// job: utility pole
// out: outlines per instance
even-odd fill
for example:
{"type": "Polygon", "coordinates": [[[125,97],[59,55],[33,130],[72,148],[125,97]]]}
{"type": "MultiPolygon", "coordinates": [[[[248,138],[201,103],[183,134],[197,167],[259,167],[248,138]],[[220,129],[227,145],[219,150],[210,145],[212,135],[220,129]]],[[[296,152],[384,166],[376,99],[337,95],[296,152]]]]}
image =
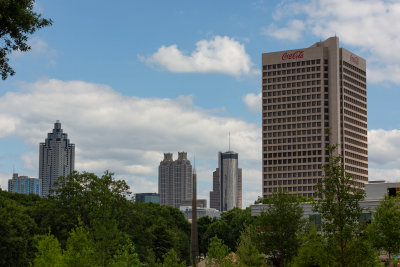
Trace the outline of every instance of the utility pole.
{"type": "Polygon", "coordinates": [[[195,166],[195,162],[194,161],[193,179],[192,183],[193,187],[192,200],[192,215],[191,236],[191,252],[192,266],[195,267],[197,266],[197,259],[199,255],[198,240],[197,218],[197,179],[195,166]]]}

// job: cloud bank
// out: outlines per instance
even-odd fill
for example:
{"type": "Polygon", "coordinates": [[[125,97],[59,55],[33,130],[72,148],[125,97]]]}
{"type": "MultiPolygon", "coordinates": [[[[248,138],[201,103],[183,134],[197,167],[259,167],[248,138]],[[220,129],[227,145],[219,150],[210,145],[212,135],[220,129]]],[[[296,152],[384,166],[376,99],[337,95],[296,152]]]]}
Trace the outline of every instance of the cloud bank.
{"type": "Polygon", "coordinates": [[[307,36],[307,33],[311,33],[320,38],[327,38],[335,35],[339,36],[341,42],[347,45],[358,47],[363,55],[368,58],[368,79],[373,82],[388,81],[396,83],[400,83],[400,53],[398,53],[398,47],[400,47],[400,23],[398,23],[400,15],[400,2],[388,0],[307,0],[302,2],[294,1],[283,2],[275,11],[276,14],[274,18],[279,21],[285,18],[290,18],[287,22],[287,27],[278,27],[274,24],[269,25],[264,31],[265,34],[281,40],[297,41],[303,36],[307,36]]]}

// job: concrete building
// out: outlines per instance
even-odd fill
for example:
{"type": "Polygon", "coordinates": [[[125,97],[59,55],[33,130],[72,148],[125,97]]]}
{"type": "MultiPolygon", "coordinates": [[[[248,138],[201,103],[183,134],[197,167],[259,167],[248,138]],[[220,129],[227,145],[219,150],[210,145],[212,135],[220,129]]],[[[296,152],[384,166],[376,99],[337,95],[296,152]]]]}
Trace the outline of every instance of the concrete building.
{"type": "Polygon", "coordinates": [[[322,166],[328,161],[326,146],[338,144],[337,152],[341,155],[346,172],[353,175],[357,187],[364,188],[364,184],[368,182],[367,110],[366,87],[366,60],[343,48],[339,48],[339,39],[335,36],[324,41],[315,43],[312,47],[262,54],[262,119],[263,197],[269,197],[280,187],[292,194],[313,197],[315,189],[315,184],[322,180],[323,174],[322,166]],[[330,128],[330,136],[325,132],[326,128],[330,128]]]}
{"type": "Polygon", "coordinates": [[[365,192],[366,194],[365,198],[366,200],[370,200],[383,199],[386,194],[390,196],[400,196],[400,182],[386,182],[385,180],[382,180],[378,181],[369,181],[369,183],[365,184],[365,192]]]}
{"type": "Polygon", "coordinates": [[[12,179],[8,179],[8,192],[18,193],[23,194],[34,194],[41,195],[41,191],[40,180],[37,178],[31,178],[27,176],[19,176],[18,173],[13,173],[12,179]]]}
{"type": "Polygon", "coordinates": [[[135,202],[138,203],[151,203],[160,204],[160,195],[156,193],[136,193],[135,196],[135,202]]]}
{"type": "MultiPolygon", "coordinates": [[[[207,208],[207,200],[205,199],[198,199],[196,200],[197,204],[197,207],[200,208],[207,208]]],[[[191,208],[192,204],[192,201],[191,201],[186,200],[181,202],[181,207],[184,206],[190,206],[191,208]]]]}
{"type": "Polygon", "coordinates": [[[191,202],[192,196],[192,166],[190,162],[187,158],[187,152],[178,152],[178,159],[174,161],[172,153],[164,153],[164,159],[160,162],[159,169],[159,181],[158,186],[160,197],[160,204],[174,207],[179,208],[181,202],[186,200],[191,202]]]}
{"type": "Polygon", "coordinates": [[[210,208],[216,209],[220,211],[226,211],[236,207],[242,208],[242,169],[238,167],[238,154],[232,151],[228,151],[223,153],[219,151],[218,157],[219,167],[213,173],[213,191],[210,192],[210,208]]]}
{"type": "Polygon", "coordinates": [[[75,151],[75,145],[71,144],[67,134],[62,132],[61,123],[57,120],[51,133],[49,133],[44,143],[40,143],[39,160],[39,178],[41,185],[42,196],[47,196],[54,193],[57,188],[54,184],[60,176],[67,176],[74,171],[75,151]]]}
{"type": "MultiPolygon", "coordinates": [[[[197,219],[207,216],[211,218],[220,218],[221,216],[221,212],[217,210],[212,208],[202,207],[197,207],[197,219]]],[[[179,209],[184,215],[184,216],[187,220],[191,222],[192,218],[192,206],[185,206],[181,205],[179,209]]]]}

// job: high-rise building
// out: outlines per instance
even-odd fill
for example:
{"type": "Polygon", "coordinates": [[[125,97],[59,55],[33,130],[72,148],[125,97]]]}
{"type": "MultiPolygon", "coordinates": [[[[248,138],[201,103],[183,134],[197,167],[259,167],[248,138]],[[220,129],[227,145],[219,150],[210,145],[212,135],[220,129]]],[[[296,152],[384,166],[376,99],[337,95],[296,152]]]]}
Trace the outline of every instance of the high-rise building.
{"type": "Polygon", "coordinates": [[[74,171],[75,151],[75,145],[71,144],[67,134],[62,132],[61,123],[57,120],[51,133],[49,133],[44,143],[40,143],[39,164],[39,180],[41,181],[42,191],[42,196],[47,196],[54,193],[54,192],[58,187],[54,184],[60,176],[67,176],[74,171]]]}
{"type": "Polygon", "coordinates": [[[342,156],[342,162],[346,172],[353,175],[357,187],[363,188],[368,179],[367,115],[366,82],[366,60],[343,48],[339,48],[339,39],[335,36],[324,41],[318,42],[308,48],[262,54],[262,100],[263,196],[268,197],[280,187],[290,193],[310,197],[314,195],[316,185],[323,177],[322,166],[328,162],[327,144],[338,145],[337,153],[342,156]],[[330,135],[325,131],[330,128],[330,135]]]}
{"type": "Polygon", "coordinates": [[[210,208],[216,209],[220,211],[226,211],[236,207],[242,208],[242,169],[238,167],[238,154],[232,151],[228,151],[223,153],[219,151],[218,157],[219,167],[213,173],[213,191],[210,192],[210,208]]]}
{"type": "Polygon", "coordinates": [[[13,173],[12,179],[8,179],[8,192],[11,192],[23,194],[34,194],[41,195],[40,190],[41,189],[40,184],[40,180],[37,178],[31,178],[27,176],[19,176],[18,173],[13,173]]]}
{"type": "Polygon", "coordinates": [[[138,203],[150,203],[159,204],[160,202],[160,195],[156,193],[136,193],[135,196],[135,202],[138,203]]]}
{"type": "Polygon", "coordinates": [[[182,201],[188,201],[192,199],[192,166],[190,162],[187,158],[187,152],[178,152],[178,159],[174,161],[172,153],[164,153],[164,159],[160,162],[159,169],[159,181],[158,186],[160,197],[160,204],[174,207],[179,208],[182,201]]]}

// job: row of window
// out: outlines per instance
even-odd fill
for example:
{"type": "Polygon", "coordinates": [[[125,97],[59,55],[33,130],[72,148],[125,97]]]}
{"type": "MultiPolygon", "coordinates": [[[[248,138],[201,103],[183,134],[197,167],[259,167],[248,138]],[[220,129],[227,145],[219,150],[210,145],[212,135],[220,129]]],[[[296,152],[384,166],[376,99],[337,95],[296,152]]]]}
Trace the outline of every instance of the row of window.
{"type": "Polygon", "coordinates": [[[366,79],[364,75],[364,77],[353,72],[345,68],[343,68],[343,72],[350,75],[355,78],[365,83],[366,83],[366,79]]]}
{"type": "MultiPolygon", "coordinates": [[[[289,95],[302,94],[314,92],[321,92],[321,87],[310,87],[308,88],[297,89],[285,90],[273,91],[269,92],[265,92],[263,95],[264,97],[269,96],[274,96],[289,95]]],[[[328,89],[329,88],[325,88],[326,93],[328,89]]]]}
{"type": "MultiPolygon", "coordinates": [[[[264,65],[263,68],[263,70],[278,69],[282,68],[300,66],[311,65],[320,64],[322,60],[318,59],[314,59],[316,60],[312,60],[300,61],[292,62],[277,64],[264,65]]],[[[326,59],[324,63],[327,64],[327,61],[326,59]]]]}
{"type": "MultiPolygon", "coordinates": [[[[362,95],[362,96],[366,96],[366,89],[361,88],[348,83],[344,81],[343,84],[346,87],[353,90],[354,93],[354,91],[356,92],[362,95]]],[[[366,97],[365,100],[362,100],[366,102],[366,97]]]]}
{"type": "Polygon", "coordinates": [[[344,95],[343,98],[345,101],[349,101],[349,102],[354,104],[359,107],[363,107],[363,108],[367,109],[367,104],[365,102],[361,102],[353,98],[346,95],[344,95]]]}
{"type": "Polygon", "coordinates": [[[360,115],[356,113],[350,111],[346,109],[344,110],[344,114],[351,116],[354,118],[356,118],[365,122],[367,122],[367,117],[365,116],[360,115]]]}
{"type": "MultiPolygon", "coordinates": [[[[306,170],[313,170],[313,171],[317,170],[321,171],[322,169],[322,164],[314,164],[310,165],[305,165],[287,166],[283,166],[265,167],[264,170],[266,172],[272,172],[272,171],[276,172],[287,171],[306,170]]],[[[318,171],[318,175],[322,175],[322,173],[318,171]]],[[[264,174],[264,178],[267,178],[266,174],[264,174]]],[[[317,174],[315,173],[312,175],[316,176],[317,174]]],[[[277,178],[282,178],[280,177],[279,177],[277,178]]]]}
{"type": "Polygon", "coordinates": [[[358,68],[353,65],[348,63],[349,62],[343,61],[343,65],[365,76],[366,76],[366,72],[365,71],[358,68]]]}
{"type": "MultiPolygon", "coordinates": [[[[362,134],[367,135],[367,130],[365,130],[358,127],[356,127],[347,123],[344,123],[344,128],[347,129],[357,132],[362,134]]],[[[364,128],[366,129],[366,127],[364,128]]]]}
{"type": "Polygon", "coordinates": [[[353,172],[361,174],[368,175],[368,170],[366,170],[354,167],[348,166],[346,166],[345,169],[347,171],[353,172]]]}
{"type": "MultiPolygon", "coordinates": [[[[297,156],[313,156],[322,155],[322,151],[320,150],[310,150],[308,151],[303,151],[293,152],[268,153],[264,153],[264,159],[269,158],[277,158],[284,157],[284,158],[292,156],[294,157],[297,156]]],[[[285,164],[285,158],[283,161],[283,164],[285,164]]]]}
{"type": "MultiPolygon", "coordinates": [[[[264,146],[264,151],[282,151],[294,149],[309,149],[313,148],[313,149],[317,148],[321,148],[321,143],[307,143],[309,144],[295,145],[288,145],[268,146],[264,146]]],[[[265,140],[264,143],[265,144],[266,144],[265,140]]]]}
{"type": "Polygon", "coordinates": [[[344,130],[345,135],[348,136],[355,138],[359,140],[363,140],[363,141],[367,142],[367,136],[360,135],[352,132],[350,131],[344,130]]]}
{"type": "Polygon", "coordinates": [[[321,134],[321,129],[309,129],[307,130],[290,131],[286,132],[269,132],[265,135],[268,137],[275,137],[288,136],[305,135],[309,135],[314,134],[312,135],[321,134]]]}
{"type": "MultiPolygon", "coordinates": [[[[286,158],[287,162],[286,164],[307,163],[320,163],[322,162],[322,158],[320,157],[310,157],[306,158],[302,157],[302,158],[287,159],[286,158]]],[[[279,164],[279,165],[283,164],[284,160],[282,159],[278,159],[280,160],[264,160],[264,166],[271,165],[269,166],[273,166],[279,164]]],[[[326,158],[326,163],[328,160],[328,158],[326,158]]],[[[264,170],[265,172],[265,169],[264,170]]]]}
{"type": "MultiPolygon", "coordinates": [[[[318,78],[322,77],[321,76],[320,72],[315,74],[302,75],[292,76],[288,76],[273,78],[263,79],[264,83],[272,83],[289,81],[304,80],[310,80],[318,78]]],[[[328,78],[327,73],[326,75],[325,73],[324,78],[328,78]]]]}
{"type": "Polygon", "coordinates": [[[348,137],[345,137],[345,141],[346,143],[350,143],[358,146],[366,148],[368,147],[367,143],[364,143],[357,140],[352,139],[348,137]]]}
{"type": "MultiPolygon", "coordinates": [[[[289,129],[286,124],[285,125],[281,125],[265,126],[263,128],[264,131],[269,130],[267,131],[280,130],[284,130],[289,129]]],[[[298,127],[300,128],[321,127],[321,122],[310,122],[305,124],[307,125],[303,127],[298,127]]],[[[269,125],[270,123],[271,125],[273,120],[277,120],[281,123],[282,119],[268,119],[268,120],[264,120],[264,125],[268,123],[266,122],[268,121],[269,125]]],[[[296,128],[296,124],[293,124],[289,127],[294,129],[296,128]]]]}
{"type": "MultiPolygon", "coordinates": [[[[321,108],[310,108],[308,109],[302,109],[294,110],[282,111],[264,112],[263,115],[265,117],[287,116],[291,115],[302,114],[317,114],[321,113],[321,108]]],[[[322,115],[314,115],[309,118],[306,118],[310,116],[299,116],[297,117],[297,121],[311,120],[311,119],[315,120],[316,116],[320,116],[322,115]]],[[[282,118],[287,120],[287,122],[296,121],[296,117],[290,117],[286,118],[282,118]]],[[[324,112],[328,113],[328,111],[327,107],[324,111],[324,112]]]]}
{"type": "MultiPolygon", "coordinates": [[[[285,118],[277,118],[264,120],[264,125],[271,124],[276,124],[290,122],[298,122],[302,121],[321,120],[321,115],[310,115],[308,116],[289,117],[285,118]]],[[[294,129],[296,128],[296,124],[287,124],[287,129],[294,129]]],[[[297,123],[297,128],[305,128],[307,127],[305,123],[301,124],[302,123],[297,123]]],[[[328,115],[326,115],[325,114],[324,119],[327,120],[329,119],[328,115]]]]}
{"type": "MultiPolygon", "coordinates": [[[[264,181],[264,186],[282,185],[286,185],[307,184],[315,184],[321,182],[322,182],[322,178],[315,178],[311,179],[304,179],[286,180],[280,180],[268,181],[264,181]]],[[[322,176],[322,172],[313,172],[312,174],[315,176],[322,176]]],[[[265,174],[264,178],[267,178],[265,174]]]]}
{"type": "Polygon", "coordinates": [[[348,81],[354,84],[358,85],[358,86],[366,89],[366,84],[364,83],[362,83],[344,74],[343,77],[343,79],[348,81]]]}
{"type": "Polygon", "coordinates": [[[345,162],[352,165],[358,166],[364,168],[368,168],[368,164],[365,164],[365,163],[354,160],[353,160],[346,158],[345,157],[345,162]]]}
{"type": "Polygon", "coordinates": [[[352,151],[359,153],[361,153],[367,155],[368,153],[368,151],[354,146],[347,144],[345,144],[345,148],[352,151]]]}
{"type": "Polygon", "coordinates": [[[349,122],[353,124],[357,125],[365,129],[367,129],[367,124],[353,119],[347,116],[344,116],[344,121],[349,122]]]}
{"type": "MultiPolygon", "coordinates": [[[[264,86],[262,87],[269,90],[285,88],[299,87],[304,86],[319,85],[321,84],[321,80],[311,80],[313,81],[308,81],[288,83],[277,84],[264,86]]],[[[323,84],[328,85],[328,80],[325,80],[323,84]]],[[[263,82],[266,83],[265,79],[264,78],[263,82]]]]}
{"type": "Polygon", "coordinates": [[[357,112],[362,114],[367,115],[367,111],[358,107],[354,105],[349,104],[348,102],[344,102],[344,107],[351,109],[357,112]]]}
{"type": "Polygon", "coordinates": [[[363,161],[369,162],[368,161],[368,157],[367,157],[357,154],[347,151],[345,151],[345,156],[352,157],[350,158],[357,159],[363,161]]]}
{"type": "MultiPolygon", "coordinates": [[[[298,75],[297,78],[298,80],[302,79],[319,78],[321,77],[320,67],[318,66],[319,67],[305,68],[291,69],[279,71],[263,72],[263,77],[274,77],[282,75],[282,77],[273,78],[276,79],[287,78],[292,77],[290,76],[286,76],[290,74],[295,74],[309,72],[315,72],[315,73],[304,75],[298,75]]],[[[296,76],[292,76],[295,80],[296,76]]]]}
{"type": "MultiPolygon", "coordinates": [[[[304,142],[312,142],[321,141],[323,137],[319,136],[313,136],[289,138],[273,139],[265,139],[266,137],[264,133],[264,141],[266,141],[266,144],[279,144],[294,143],[299,142],[297,143],[304,142]]],[[[329,137],[328,136],[326,136],[325,139],[326,141],[330,141],[326,139],[329,137]]],[[[294,147],[292,148],[287,148],[290,149],[297,149],[294,147]]]]}

